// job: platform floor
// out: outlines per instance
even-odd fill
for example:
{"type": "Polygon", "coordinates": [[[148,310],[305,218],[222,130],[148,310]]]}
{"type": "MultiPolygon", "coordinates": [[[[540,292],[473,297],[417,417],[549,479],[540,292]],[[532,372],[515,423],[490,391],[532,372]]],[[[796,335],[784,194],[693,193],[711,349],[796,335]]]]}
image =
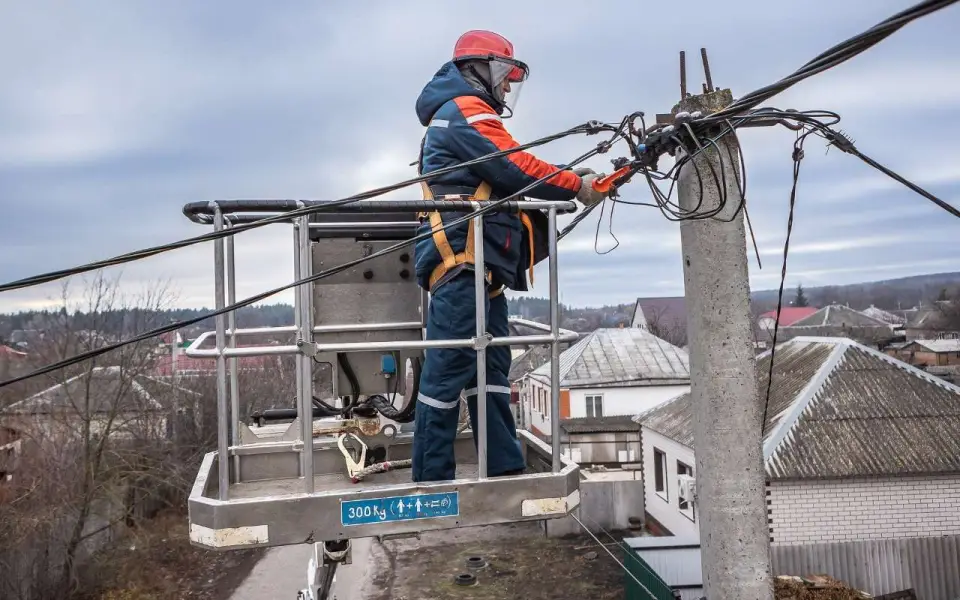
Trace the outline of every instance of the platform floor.
{"type": "MultiPolygon", "coordinates": [[[[371,475],[356,484],[352,483],[346,474],[324,474],[314,476],[315,493],[336,492],[346,489],[367,489],[385,485],[412,484],[410,467],[371,475]]],[[[231,498],[250,498],[298,494],[303,492],[302,480],[298,478],[247,482],[231,485],[229,494],[231,498]]],[[[476,463],[457,464],[456,479],[477,479],[479,470],[476,463]]]]}

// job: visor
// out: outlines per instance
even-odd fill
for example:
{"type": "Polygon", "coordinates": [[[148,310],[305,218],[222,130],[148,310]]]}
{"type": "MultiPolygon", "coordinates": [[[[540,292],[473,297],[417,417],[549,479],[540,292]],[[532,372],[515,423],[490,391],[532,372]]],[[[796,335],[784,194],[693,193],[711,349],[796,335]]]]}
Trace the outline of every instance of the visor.
{"type": "Polygon", "coordinates": [[[512,115],[516,106],[522,86],[529,74],[528,66],[520,61],[503,57],[493,57],[488,60],[492,86],[503,96],[499,98],[511,115],[512,115]]]}

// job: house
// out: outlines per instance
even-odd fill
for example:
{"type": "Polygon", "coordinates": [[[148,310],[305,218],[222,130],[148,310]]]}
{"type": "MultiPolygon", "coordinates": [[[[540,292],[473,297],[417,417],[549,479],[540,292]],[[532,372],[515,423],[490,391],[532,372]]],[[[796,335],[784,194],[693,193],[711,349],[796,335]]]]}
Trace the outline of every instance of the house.
{"type": "Polygon", "coordinates": [[[5,345],[0,344],[0,381],[4,381],[13,377],[18,376],[24,372],[28,366],[28,355],[24,352],[19,351],[5,345]]]}
{"type": "Polygon", "coordinates": [[[778,322],[780,328],[791,325],[796,322],[812,315],[819,310],[815,307],[781,307],[778,319],[776,310],[771,311],[764,313],[758,318],[757,327],[762,331],[772,333],[778,322]]]}
{"type": "MultiPolygon", "coordinates": [[[[643,329],[633,328],[596,329],[584,336],[561,354],[559,364],[560,419],[591,417],[634,415],[689,390],[689,375],[688,356],[686,352],[643,329]]],[[[520,393],[522,421],[527,429],[544,438],[551,434],[551,392],[550,385],[551,363],[547,362],[525,377],[520,393]]]]}
{"type": "Polygon", "coordinates": [[[660,297],[638,298],[635,304],[630,326],[634,328],[645,329],[657,336],[683,348],[687,343],[687,314],[685,296],[676,297],[660,297]]]}
{"type": "Polygon", "coordinates": [[[888,349],[888,353],[912,365],[928,367],[935,366],[941,367],[945,366],[960,365],[960,339],[938,339],[934,340],[916,340],[896,345],[888,349]]]}
{"type": "Polygon", "coordinates": [[[891,312],[879,308],[873,305],[860,312],[870,317],[887,323],[896,326],[903,326],[906,322],[906,318],[891,312]]]}
{"type": "Polygon", "coordinates": [[[630,415],[619,416],[570,418],[561,420],[561,446],[563,454],[584,468],[599,465],[616,468],[639,461],[641,454],[640,428],[630,415]]]}
{"type": "Polygon", "coordinates": [[[931,306],[921,307],[910,312],[904,327],[906,341],[941,339],[960,339],[960,313],[949,301],[940,301],[931,306]]]}
{"type": "MultiPolygon", "coordinates": [[[[960,388],[874,349],[845,338],[797,337],[777,347],[763,443],[771,543],[775,546],[960,535],[960,388]]],[[[636,417],[642,426],[647,521],[658,532],[680,536],[699,535],[695,488],[690,482],[696,473],[693,411],[688,393],[636,417]]],[[[765,397],[770,352],[758,359],[757,375],[761,397],[765,397]]]]}
{"type": "Polygon", "coordinates": [[[903,336],[895,331],[895,326],[864,314],[846,306],[834,304],[821,308],[814,313],[798,320],[787,326],[781,326],[778,335],[778,343],[800,336],[845,337],[874,347],[881,348],[903,336]]]}

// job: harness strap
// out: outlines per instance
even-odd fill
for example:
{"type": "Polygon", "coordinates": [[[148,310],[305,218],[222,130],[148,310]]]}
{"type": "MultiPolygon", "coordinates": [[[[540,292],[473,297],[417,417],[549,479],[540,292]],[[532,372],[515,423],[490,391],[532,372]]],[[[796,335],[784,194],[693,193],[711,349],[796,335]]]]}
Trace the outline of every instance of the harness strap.
{"type": "MultiPolygon", "coordinates": [[[[434,243],[443,261],[432,272],[429,281],[430,289],[449,271],[459,265],[466,264],[475,264],[474,245],[475,241],[474,226],[474,218],[468,219],[468,226],[466,244],[463,252],[454,253],[443,228],[442,216],[439,211],[430,211],[428,216],[431,226],[434,243]]],[[[492,190],[491,186],[484,180],[469,199],[477,201],[489,200],[492,190]]],[[[426,182],[421,182],[421,186],[425,200],[432,200],[436,198],[426,182]]],[[[488,272],[487,277],[488,284],[492,279],[492,275],[488,272]]],[[[501,288],[497,293],[503,292],[501,288]]]]}

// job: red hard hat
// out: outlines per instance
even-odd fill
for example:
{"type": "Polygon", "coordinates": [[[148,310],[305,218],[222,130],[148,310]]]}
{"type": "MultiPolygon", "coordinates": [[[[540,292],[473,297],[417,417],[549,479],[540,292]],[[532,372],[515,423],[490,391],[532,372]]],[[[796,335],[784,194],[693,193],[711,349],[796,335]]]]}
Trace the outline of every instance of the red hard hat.
{"type": "Polygon", "coordinates": [[[471,30],[460,36],[455,45],[453,58],[454,62],[472,59],[489,59],[497,57],[515,65],[506,78],[510,81],[518,82],[525,80],[528,70],[524,64],[514,58],[514,48],[512,43],[502,36],[494,32],[485,30],[471,30]]]}

